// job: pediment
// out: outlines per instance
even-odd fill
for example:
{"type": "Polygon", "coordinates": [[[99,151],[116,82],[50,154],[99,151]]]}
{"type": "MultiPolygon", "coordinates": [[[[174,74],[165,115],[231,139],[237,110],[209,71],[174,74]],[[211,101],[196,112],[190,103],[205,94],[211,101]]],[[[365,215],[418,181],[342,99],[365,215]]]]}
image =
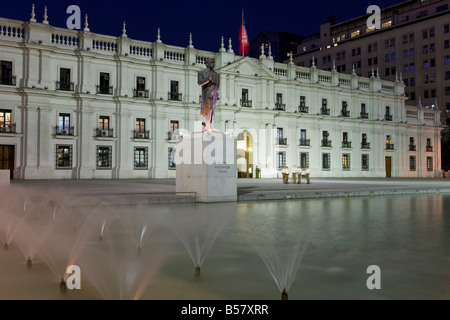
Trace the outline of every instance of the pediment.
{"type": "Polygon", "coordinates": [[[239,74],[243,76],[247,76],[252,77],[256,76],[260,77],[269,78],[274,80],[278,80],[278,76],[272,71],[258,60],[253,58],[245,57],[243,58],[216,70],[221,73],[226,73],[239,74]]]}

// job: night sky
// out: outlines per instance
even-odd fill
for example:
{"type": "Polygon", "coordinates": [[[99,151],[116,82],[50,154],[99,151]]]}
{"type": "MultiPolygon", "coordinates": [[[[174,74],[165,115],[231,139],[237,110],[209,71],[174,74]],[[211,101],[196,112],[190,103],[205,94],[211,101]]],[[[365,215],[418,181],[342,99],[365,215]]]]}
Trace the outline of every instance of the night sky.
{"type": "Polygon", "coordinates": [[[369,5],[377,5],[382,8],[401,1],[383,0],[378,1],[370,0],[351,1],[347,0],[309,1],[311,2],[297,0],[257,1],[250,0],[242,1],[229,0],[225,1],[183,1],[175,0],[145,1],[116,1],[56,0],[50,1],[17,0],[8,1],[8,5],[3,5],[0,13],[0,17],[27,21],[30,19],[31,7],[34,2],[37,22],[43,22],[44,6],[48,7],[48,18],[50,25],[66,28],[66,21],[70,15],[65,12],[69,5],[77,5],[81,8],[82,22],[82,29],[84,24],[84,15],[88,14],[90,30],[95,33],[117,36],[121,36],[123,20],[126,22],[127,34],[129,38],[155,42],[158,26],[161,30],[161,40],[167,44],[186,47],[189,41],[189,33],[192,33],[194,47],[201,50],[218,51],[220,47],[221,36],[224,36],[226,48],[228,44],[228,38],[232,38],[233,49],[238,52],[238,40],[243,8],[246,28],[250,42],[261,32],[268,31],[283,31],[303,35],[309,35],[319,32],[320,24],[324,23],[330,15],[335,14],[338,22],[357,16],[364,15],[369,5]]]}

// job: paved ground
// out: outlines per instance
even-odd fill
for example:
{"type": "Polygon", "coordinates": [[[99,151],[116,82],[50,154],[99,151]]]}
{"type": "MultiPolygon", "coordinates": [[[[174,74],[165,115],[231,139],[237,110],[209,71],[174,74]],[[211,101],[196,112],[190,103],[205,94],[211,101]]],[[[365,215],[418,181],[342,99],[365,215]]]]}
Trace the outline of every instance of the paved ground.
{"type": "MultiPolygon", "coordinates": [[[[238,201],[269,200],[279,199],[365,196],[422,193],[450,193],[450,179],[381,178],[312,178],[310,183],[295,184],[291,182],[284,185],[280,179],[238,179],[238,201]]],[[[195,194],[186,194],[176,193],[176,179],[143,179],[141,180],[16,180],[11,181],[11,186],[19,188],[29,188],[46,192],[61,191],[79,196],[99,198],[110,203],[118,204],[137,203],[163,203],[196,202],[195,194]]]]}

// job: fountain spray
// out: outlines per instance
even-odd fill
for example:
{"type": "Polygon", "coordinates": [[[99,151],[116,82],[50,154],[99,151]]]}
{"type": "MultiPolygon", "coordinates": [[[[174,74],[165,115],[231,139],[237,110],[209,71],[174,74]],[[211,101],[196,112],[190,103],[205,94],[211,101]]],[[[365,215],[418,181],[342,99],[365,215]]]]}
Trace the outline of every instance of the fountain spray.
{"type": "Polygon", "coordinates": [[[4,250],[8,250],[9,246],[8,243],[5,243],[3,247],[4,247],[4,250]]]}
{"type": "Polygon", "coordinates": [[[28,257],[26,264],[26,265],[29,269],[32,265],[32,261],[31,257],[28,257]]]}

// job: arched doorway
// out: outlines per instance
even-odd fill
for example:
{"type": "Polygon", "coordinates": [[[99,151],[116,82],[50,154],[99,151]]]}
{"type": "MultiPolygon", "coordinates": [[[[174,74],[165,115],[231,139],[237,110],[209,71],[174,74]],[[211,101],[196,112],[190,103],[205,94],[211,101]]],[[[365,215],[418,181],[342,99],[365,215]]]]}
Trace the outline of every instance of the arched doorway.
{"type": "Polygon", "coordinates": [[[250,178],[254,177],[253,153],[253,139],[250,133],[246,130],[243,130],[238,133],[236,140],[237,148],[237,160],[238,178],[250,178]]]}

